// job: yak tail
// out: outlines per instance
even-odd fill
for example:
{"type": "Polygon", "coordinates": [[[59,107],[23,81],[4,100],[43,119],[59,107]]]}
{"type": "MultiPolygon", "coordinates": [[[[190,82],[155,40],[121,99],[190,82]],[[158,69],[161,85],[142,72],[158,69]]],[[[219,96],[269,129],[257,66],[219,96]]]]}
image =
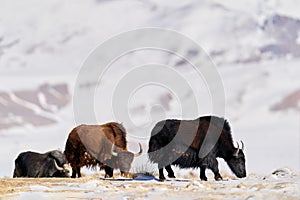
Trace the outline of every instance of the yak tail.
{"type": "Polygon", "coordinates": [[[19,164],[18,166],[17,162],[15,162],[15,167],[13,175],[13,178],[20,177],[23,175],[21,174],[19,168],[20,170],[19,164]]]}
{"type": "Polygon", "coordinates": [[[115,145],[120,148],[124,150],[127,150],[127,145],[126,134],[126,130],[123,125],[115,122],[109,122],[111,123],[106,124],[110,126],[114,133],[115,141],[115,145]]]}
{"type": "Polygon", "coordinates": [[[14,169],[13,178],[19,177],[19,174],[18,174],[16,169],[14,169]]]}

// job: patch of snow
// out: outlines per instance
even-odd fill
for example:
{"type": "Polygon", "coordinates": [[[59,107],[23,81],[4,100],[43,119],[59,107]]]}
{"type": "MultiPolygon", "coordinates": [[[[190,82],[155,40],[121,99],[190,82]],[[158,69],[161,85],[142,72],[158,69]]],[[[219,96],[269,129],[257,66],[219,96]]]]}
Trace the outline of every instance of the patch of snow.
{"type": "Polygon", "coordinates": [[[45,186],[37,185],[32,185],[34,186],[30,186],[30,189],[34,191],[38,191],[49,190],[50,188],[45,186]]]}

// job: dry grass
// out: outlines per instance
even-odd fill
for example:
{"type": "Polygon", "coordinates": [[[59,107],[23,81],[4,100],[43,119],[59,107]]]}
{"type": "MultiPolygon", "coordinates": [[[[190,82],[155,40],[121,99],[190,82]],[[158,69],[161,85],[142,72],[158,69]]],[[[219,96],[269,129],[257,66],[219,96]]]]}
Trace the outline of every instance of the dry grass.
{"type": "Polygon", "coordinates": [[[140,165],[132,169],[132,177],[133,179],[137,177],[138,175],[142,174],[148,176],[154,177],[156,174],[156,169],[154,165],[152,163],[148,162],[142,165],[140,165]]]}
{"type": "MultiPolygon", "coordinates": [[[[8,198],[12,199],[24,192],[32,194],[43,195],[52,199],[121,199],[125,197],[128,199],[143,199],[146,197],[149,199],[176,199],[180,198],[185,199],[234,199],[232,198],[242,199],[299,199],[299,175],[288,178],[279,178],[273,181],[272,177],[264,180],[262,176],[249,174],[246,179],[232,179],[221,181],[210,180],[206,182],[192,179],[191,177],[197,175],[196,174],[189,174],[190,178],[188,182],[182,182],[174,180],[165,182],[151,181],[134,181],[100,180],[98,174],[74,179],[68,178],[4,178],[0,179],[0,198],[6,199],[8,198]]],[[[133,174],[144,174],[153,175],[155,172],[153,165],[143,165],[133,169],[133,174]]],[[[177,176],[179,179],[184,177],[177,176]]]]}

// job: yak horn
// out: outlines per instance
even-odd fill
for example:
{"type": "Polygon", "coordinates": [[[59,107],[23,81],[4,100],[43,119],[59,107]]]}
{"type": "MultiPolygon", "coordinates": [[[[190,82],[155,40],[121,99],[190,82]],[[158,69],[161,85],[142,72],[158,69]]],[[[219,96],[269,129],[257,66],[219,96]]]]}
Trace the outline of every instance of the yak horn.
{"type": "Polygon", "coordinates": [[[63,168],[58,166],[56,160],[54,158],[54,164],[57,170],[62,171],[65,169],[63,168]]]}
{"type": "Polygon", "coordinates": [[[112,157],[113,156],[118,156],[118,153],[114,151],[114,149],[115,145],[113,143],[111,150],[112,157]]]}
{"type": "Polygon", "coordinates": [[[235,153],[233,155],[234,157],[238,157],[238,154],[240,150],[239,143],[237,141],[237,149],[235,153]]]}
{"type": "Polygon", "coordinates": [[[244,151],[244,144],[242,140],[240,141],[242,145],[242,151],[244,151]]]}
{"type": "Polygon", "coordinates": [[[139,142],[139,146],[140,150],[139,152],[134,154],[134,157],[137,157],[141,155],[143,151],[142,146],[139,142]]]}

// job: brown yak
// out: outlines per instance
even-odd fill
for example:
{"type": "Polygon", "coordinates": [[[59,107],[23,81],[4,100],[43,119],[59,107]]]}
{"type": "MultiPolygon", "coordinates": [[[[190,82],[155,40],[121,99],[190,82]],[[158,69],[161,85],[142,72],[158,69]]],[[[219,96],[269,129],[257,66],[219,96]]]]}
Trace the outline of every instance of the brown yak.
{"type": "Polygon", "coordinates": [[[75,178],[76,176],[81,177],[80,168],[84,166],[91,167],[95,167],[98,165],[100,168],[105,170],[105,178],[112,177],[113,175],[113,169],[116,168],[120,169],[122,176],[128,176],[131,165],[134,157],[136,157],[142,154],[142,148],[140,143],[140,152],[135,154],[128,151],[127,147],[126,132],[125,128],[120,123],[112,122],[101,125],[81,125],[74,128],[69,135],[66,143],[65,150],[65,154],[68,161],[71,165],[73,171],[72,174],[72,178],[75,178]]]}

